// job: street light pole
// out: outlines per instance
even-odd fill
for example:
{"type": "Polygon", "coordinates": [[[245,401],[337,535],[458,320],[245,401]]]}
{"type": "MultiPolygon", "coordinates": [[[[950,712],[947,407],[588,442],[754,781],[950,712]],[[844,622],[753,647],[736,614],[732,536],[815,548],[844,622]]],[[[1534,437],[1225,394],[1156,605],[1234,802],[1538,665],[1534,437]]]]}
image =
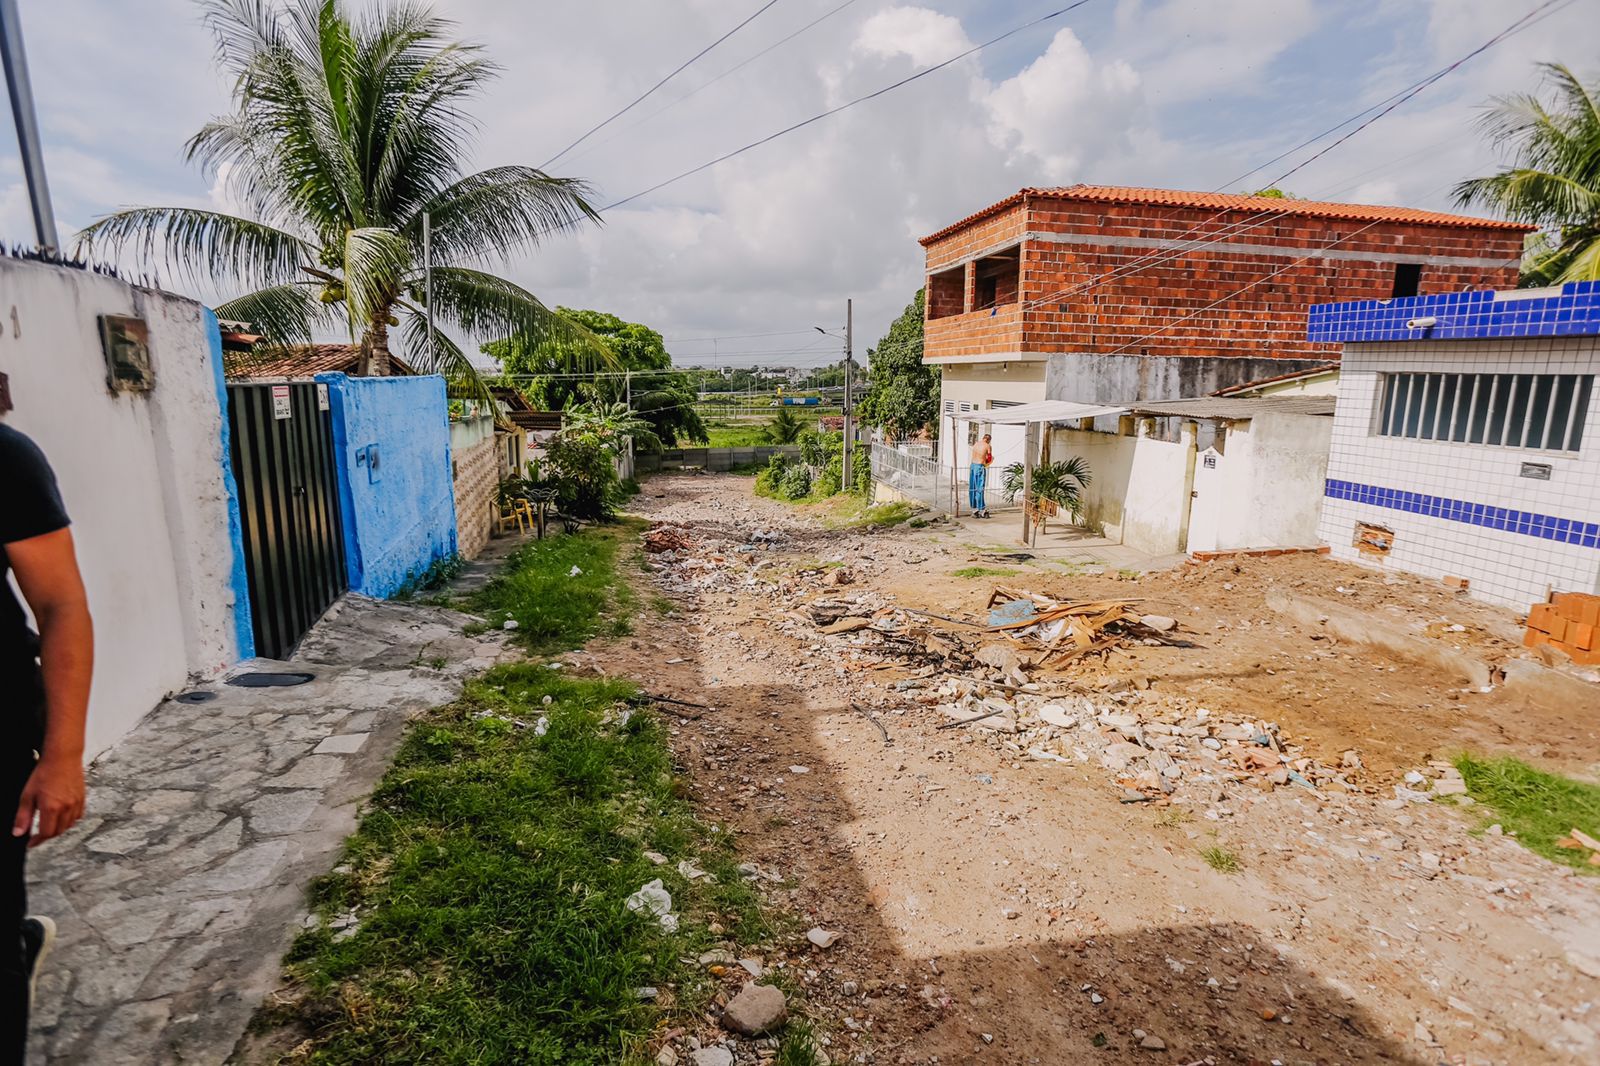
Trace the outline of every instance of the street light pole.
{"type": "Polygon", "coordinates": [[[60,248],[48,187],[16,0],[0,0],[0,47],[22,164],[28,188],[37,241],[42,251],[55,254],[60,248]]]}
{"type": "Polygon", "coordinates": [[[847,315],[845,332],[843,426],[841,488],[845,491],[849,491],[853,483],[851,460],[851,390],[853,343],[853,299],[847,299],[847,315]]]}

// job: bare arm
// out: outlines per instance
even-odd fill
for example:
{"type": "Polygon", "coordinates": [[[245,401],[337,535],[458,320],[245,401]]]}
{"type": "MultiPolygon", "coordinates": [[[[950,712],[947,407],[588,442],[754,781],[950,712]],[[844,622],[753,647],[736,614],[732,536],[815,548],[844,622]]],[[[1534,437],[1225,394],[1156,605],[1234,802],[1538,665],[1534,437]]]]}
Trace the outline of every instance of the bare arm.
{"type": "Polygon", "coordinates": [[[40,655],[46,702],[44,738],[38,762],[22,794],[12,829],[15,836],[28,835],[37,813],[39,829],[30,842],[32,847],[68,830],[83,814],[85,794],[83,767],[86,716],[93,659],[93,634],[87,599],[77,564],[70,529],[64,529],[5,545],[16,581],[36,620],[41,640],[40,655]]]}

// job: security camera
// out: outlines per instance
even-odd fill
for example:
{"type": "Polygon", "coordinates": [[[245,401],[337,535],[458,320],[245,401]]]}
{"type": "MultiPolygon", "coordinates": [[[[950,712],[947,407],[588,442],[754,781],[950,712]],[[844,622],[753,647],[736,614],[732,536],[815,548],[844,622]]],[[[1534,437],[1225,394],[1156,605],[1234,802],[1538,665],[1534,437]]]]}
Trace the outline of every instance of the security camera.
{"type": "Polygon", "coordinates": [[[1436,317],[1421,317],[1411,319],[1407,321],[1406,326],[1409,329],[1430,329],[1434,327],[1439,323],[1436,317]]]}

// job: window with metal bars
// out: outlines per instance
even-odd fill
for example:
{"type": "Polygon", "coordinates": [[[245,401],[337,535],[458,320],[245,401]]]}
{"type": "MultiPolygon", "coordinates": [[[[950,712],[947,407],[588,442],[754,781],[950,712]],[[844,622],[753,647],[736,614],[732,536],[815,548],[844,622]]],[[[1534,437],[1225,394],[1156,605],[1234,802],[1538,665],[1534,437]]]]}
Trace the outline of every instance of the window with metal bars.
{"type": "Polygon", "coordinates": [[[1574,374],[1501,374],[1385,373],[1377,434],[1384,436],[1555,451],[1579,450],[1594,376],[1574,374]]]}

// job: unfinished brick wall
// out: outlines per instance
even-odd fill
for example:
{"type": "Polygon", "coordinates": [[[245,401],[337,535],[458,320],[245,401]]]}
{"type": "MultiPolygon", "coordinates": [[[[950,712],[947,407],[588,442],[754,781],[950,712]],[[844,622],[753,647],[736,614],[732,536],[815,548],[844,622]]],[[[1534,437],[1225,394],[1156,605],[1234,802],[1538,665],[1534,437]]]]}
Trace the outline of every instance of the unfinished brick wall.
{"type": "Polygon", "coordinates": [[[458,550],[464,558],[475,558],[484,548],[490,537],[492,526],[492,509],[500,477],[500,437],[492,434],[489,438],[453,453],[452,460],[458,534],[458,550]]]}
{"type": "MultiPolygon", "coordinates": [[[[1518,229],[1306,216],[1258,210],[1224,210],[1142,203],[1113,203],[1029,194],[925,242],[929,275],[1021,243],[1020,303],[929,319],[925,337],[925,358],[936,360],[962,355],[1096,353],[1165,356],[1339,359],[1339,345],[1309,343],[1305,337],[1307,308],[1317,303],[1393,296],[1397,263],[1422,263],[1421,293],[1515,287],[1523,234],[1518,229]],[[1216,242],[1200,248],[1172,244],[1188,241],[1216,242]]],[[[966,308],[974,308],[969,270],[966,308]]]]}

